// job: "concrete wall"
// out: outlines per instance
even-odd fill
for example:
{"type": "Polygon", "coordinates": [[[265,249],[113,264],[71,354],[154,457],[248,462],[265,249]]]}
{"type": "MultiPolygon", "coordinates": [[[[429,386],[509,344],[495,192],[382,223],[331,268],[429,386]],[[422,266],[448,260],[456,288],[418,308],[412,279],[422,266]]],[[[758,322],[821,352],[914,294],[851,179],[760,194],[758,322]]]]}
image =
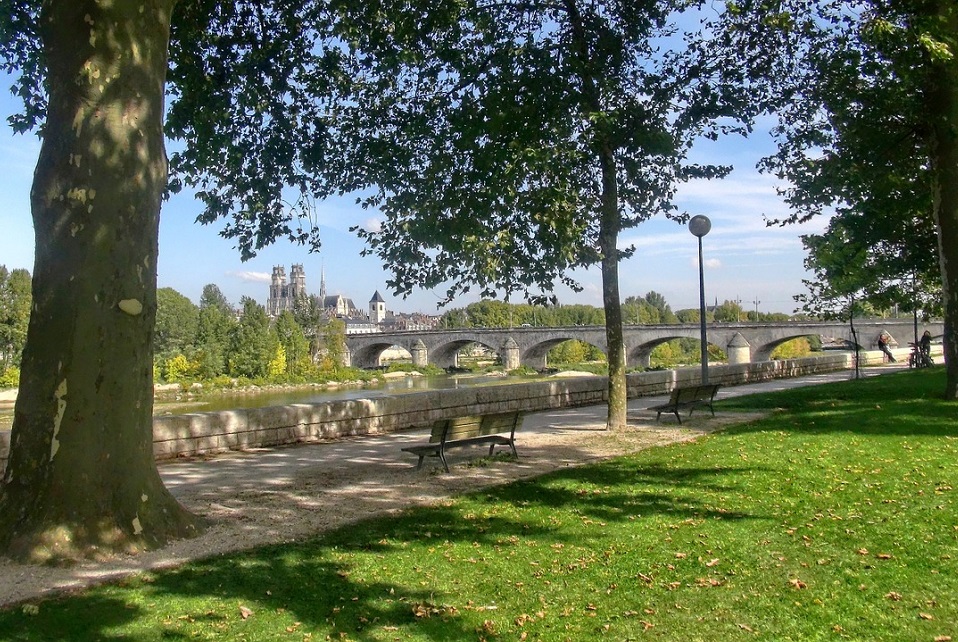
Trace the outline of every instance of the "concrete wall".
{"type": "MultiPolygon", "coordinates": [[[[342,436],[391,432],[429,424],[435,420],[459,415],[508,411],[531,411],[599,404],[607,400],[607,380],[602,377],[581,377],[524,383],[413,393],[384,397],[168,416],[154,417],[154,453],[159,460],[249,448],[318,441],[342,436]]],[[[792,360],[710,366],[709,381],[727,386],[846,369],[852,367],[852,354],[836,354],[792,360]]],[[[629,398],[668,394],[673,387],[698,384],[701,372],[699,367],[631,374],[627,377],[629,398]]],[[[8,451],[9,431],[0,432],[0,473],[5,466],[8,451]]],[[[866,352],[865,363],[881,363],[881,352],[866,352]]]]}

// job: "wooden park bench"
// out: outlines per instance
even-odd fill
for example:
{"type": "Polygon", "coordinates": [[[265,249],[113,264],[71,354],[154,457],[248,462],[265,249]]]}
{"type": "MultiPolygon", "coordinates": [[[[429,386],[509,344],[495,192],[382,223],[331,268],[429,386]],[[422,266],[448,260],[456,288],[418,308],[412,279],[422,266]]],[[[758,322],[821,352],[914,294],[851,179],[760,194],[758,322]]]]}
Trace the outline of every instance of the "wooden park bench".
{"type": "Polygon", "coordinates": [[[449,469],[445,456],[445,451],[450,448],[473,445],[489,445],[489,456],[492,456],[497,445],[510,446],[514,458],[519,459],[514,442],[515,432],[522,422],[522,412],[511,412],[476,416],[466,416],[436,421],[432,428],[429,443],[402,448],[402,450],[418,455],[417,471],[421,467],[426,456],[439,456],[447,473],[449,469]]]}
{"type": "Polygon", "coordinates": [[[657,422],[663,412],[672,412],[681,424],[681,418],[679,413],[680,409],[689,408],[689,417],[697,406],[708,406],[714,418],[713,400],[720,386],[716,384],[703,384],[689,387],[677,387],[672,389],[668,402],[654,406],[647,409],[657,411],[657,422]]]}

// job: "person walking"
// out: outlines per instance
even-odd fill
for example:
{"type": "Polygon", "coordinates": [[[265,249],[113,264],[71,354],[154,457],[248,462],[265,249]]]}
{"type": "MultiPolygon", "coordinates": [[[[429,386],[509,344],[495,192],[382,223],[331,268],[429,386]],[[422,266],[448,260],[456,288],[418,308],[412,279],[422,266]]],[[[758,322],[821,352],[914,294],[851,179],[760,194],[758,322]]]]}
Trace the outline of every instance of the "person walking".
{"type": "Polygon", "coordinates": [[[890,362],[894,363],[896,360],[894,356],[888,346],[888,335],[882,331],[879,336],[877,340],[878,348],[886,355],[890,362]]]}

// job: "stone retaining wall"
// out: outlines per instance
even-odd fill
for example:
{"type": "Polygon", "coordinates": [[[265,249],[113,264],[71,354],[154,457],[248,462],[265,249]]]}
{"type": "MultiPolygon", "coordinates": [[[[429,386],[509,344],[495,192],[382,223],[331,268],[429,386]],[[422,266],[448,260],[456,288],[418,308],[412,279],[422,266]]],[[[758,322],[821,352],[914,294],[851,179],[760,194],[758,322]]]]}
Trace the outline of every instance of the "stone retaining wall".
{"type": "MultiPolygon", "coordinates": [[[[154,417],[154,454],[160,460],[250,448],[319,441],[343,436],[392,432],[427,425],[436,420],[460,415],[512,411],[531,411],[599,404],[607,400],[607,379],[602,376],[564,379],[402,394],[393,396],[168,416],[154,417]]],[[[791,360],[710,366],[709,381],[727,386],[847,369],[852,366],[852,354],[837,354],[791,360]]],[[[676,386],[694,385],[700,381],[700,367],[653,371],[627,375],[629,398],[667,394],[676,386]]],[[[8,451],[9,431],[0,432],[0,473],[5,466],[8,451]]],[[[881,352],[866,352],[865,363],[881,363],[881,352]]]]}

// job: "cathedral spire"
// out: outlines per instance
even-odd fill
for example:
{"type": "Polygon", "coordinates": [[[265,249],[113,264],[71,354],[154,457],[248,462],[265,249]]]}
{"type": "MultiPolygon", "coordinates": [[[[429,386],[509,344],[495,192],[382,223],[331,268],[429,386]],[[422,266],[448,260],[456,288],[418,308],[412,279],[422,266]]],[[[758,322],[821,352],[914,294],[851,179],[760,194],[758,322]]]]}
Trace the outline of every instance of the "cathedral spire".
{"type": "Polygon", "coordinates": [[[326,291],[324,261],[321,265],[321,279],[319,296],[324,306],[325,305],[326,291]]]}

